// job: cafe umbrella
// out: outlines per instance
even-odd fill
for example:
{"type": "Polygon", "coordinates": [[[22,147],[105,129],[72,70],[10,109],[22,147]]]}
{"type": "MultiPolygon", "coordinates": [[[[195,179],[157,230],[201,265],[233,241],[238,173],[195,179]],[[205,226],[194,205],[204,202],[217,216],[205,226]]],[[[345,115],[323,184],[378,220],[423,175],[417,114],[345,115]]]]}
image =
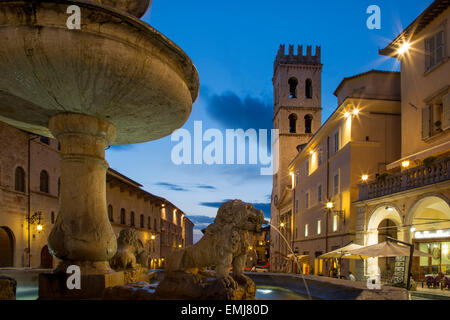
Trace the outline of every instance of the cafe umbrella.
{"type": "Polygon", "coordinates": [[[409,291],[412,265],[412,256],[421,257],[430,257],[431,255],[415,249],[413,245],[393,238],[387,237],[387,241],[377,244],[350,251],[352,255],[360,255],[368,257],[393,257],[402,256],[409,257],[408,273],[407,280],[407,288],[409,291]]]}
{"type": "Polygon", "coordinates": [[[319,256],[320,259],[336,259],[338,262],[338,277],[340,277],[341,272],[341,259],[350,259],[357,260],[361,259],[362,260],[368,258],[368,256],[366,256],[358,254],[353,254],[352,251],[354,250],[363,248],[363,246],[351,243],[350,244],[346,246],[332,251],[319,256]]]}

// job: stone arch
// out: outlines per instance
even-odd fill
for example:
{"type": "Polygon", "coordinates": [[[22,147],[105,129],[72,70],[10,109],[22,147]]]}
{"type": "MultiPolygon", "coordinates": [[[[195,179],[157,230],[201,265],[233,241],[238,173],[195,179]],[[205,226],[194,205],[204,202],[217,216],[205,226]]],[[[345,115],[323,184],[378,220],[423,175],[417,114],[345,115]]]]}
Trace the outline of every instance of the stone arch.
{"type": "Polygon", "coordinates": [[[422,196],[413,203],[409,209],[407,214],[405,224],[409,226],[413,224],[413,221],[415,216],[418,212],[421,207],[426,206],[428,201],[435,200],[446,202],[447,206],[448,219],[450,219],[450,201],[445,195],[437,193],[428,193],[422,196]]]}
{"type": "MultiPolygon", "coordinates": [[[[379,229],[380,224],[384,221],[389,220],[393,222],[397,228],[397,239],[404,240],[404,234],[400,231],[403,225],[402,217],[401,212],[397,206],[391,203],[383,203],[374,208],[371,212],[369,217],[370,217],[367,225],[367,229],[365,243],[366,246],[374,245],[378,243],[379,235],[379,229]]],[[[367,274],[371,275],[378,274],[380,269],[379,268],[378,258],[370,258],[366,260],[367,274]]]]}
{"type": "Polygon", "coordinates": [[[312,133],[312,128],[313,116],[310,114],[306,114],[304,118],[305,124],[305,133],[308,134],[312,133]]]}
{"type": "Polygon", "coordinates": [[[290,99],[294,99],[297,98],[297,92],[298,82],[297,78],[293,77],[292,77],[288,80],[289,88],[289,97],[290,99]]]}
{"type": "Polygon", "coordinates": [[[5,226],[0,226],[0,267],[14,267],[15,239],[14,234],[11,229],[5,226]]]}
{"type": "Polygon", "coordinates": [[[297,131],[297,122],[298,118],[296,114],[292,113],[293,114],[290,114],[288,118],[289,120],[289,133],[296,133],[297,131]]]}

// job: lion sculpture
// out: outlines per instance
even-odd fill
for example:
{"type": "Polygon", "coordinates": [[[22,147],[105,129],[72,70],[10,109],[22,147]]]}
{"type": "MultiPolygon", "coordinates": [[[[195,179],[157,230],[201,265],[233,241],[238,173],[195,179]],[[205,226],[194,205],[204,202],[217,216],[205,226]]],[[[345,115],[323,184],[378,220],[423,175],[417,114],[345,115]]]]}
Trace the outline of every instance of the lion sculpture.
{"type": "Polygon", "coordinates": [[[145,268],[147,262],[147,255],[145,250],[143,246],[138,239],[136,231],[134,228],[128,228],[120,231],[119,236],[117,240],[117,252],[110,262],[112,268],[116,270],[123,270],[131,268],[136,268],[138,264],[145,268]]]}
{"type": "Polygon", "coordinates": [[[216,279],[226,279],[230,280],[229,275],[230,267],[233,267],[232,277],[234,280],[249,281],[243,274],[247,257],[247,253],[250,246],[248,232],[260,232],[263,223],[269,223],[264,220],[264,216],[262,211],[255,208],[251,204],[245,203],[239,200],[234,200],[225,203],[220,207],[214,222],[206,228],[205,233],[201,240],[194,245],[186,248],[177,250],[170,255],[166,262],[165,271],[166,275],[176,272],[181,272],[197,274],[206,267],[215,266],[216,275],[216,279]]]}

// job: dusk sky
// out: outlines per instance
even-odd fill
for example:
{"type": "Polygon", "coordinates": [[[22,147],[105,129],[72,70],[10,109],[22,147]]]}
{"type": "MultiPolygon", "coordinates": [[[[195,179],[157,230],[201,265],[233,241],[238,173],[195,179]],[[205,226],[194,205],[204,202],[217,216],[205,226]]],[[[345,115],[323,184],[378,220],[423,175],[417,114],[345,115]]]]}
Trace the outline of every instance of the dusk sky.
{"type": "MultiPolygon", "coordinates": [[[[173,0],[154,0],[150,11],[142,19],[171,39],[188,54],[198,69],[201,85],[200,96],[193,106],[192,114],[184,127],[193,134],[194,121],[202,121],[203,129],[216,128],[225,133],[225,129],[272,129],[272,86],[273,62],[280,44],[320,45],[322,49],[322,117],[323,123],[336,107],[337,102],[333,93],[343,78],[374,69],[398,71],[395,60],[378,55],[378,49],[384,47],[419,15],[433,0],[384,0],[373,1],[357,0],[335,1],[270,0],[234,0],[222,1],[200,0],[193,1],[173,0]],[[370,5],[378,5],[381,9],[381,30],[369,30],[365,24],[369,16],[366,11],[370,5]]],[[[141,183],[149,192],[166,198],[186,213],[196,225],[193,239],[199,239],[200,229],[211,223],[219,205],[226,199],[241,199],[254,204],[270,218],[270,198],[272,186],[272,176],[260,176],[260,167],[256,165],[174,165],[171,159],[172,148],[178,144],[169,137],[160,140],[136,145],[114,147],[107,152],[107,160],[112,168],[141,183]]]]}

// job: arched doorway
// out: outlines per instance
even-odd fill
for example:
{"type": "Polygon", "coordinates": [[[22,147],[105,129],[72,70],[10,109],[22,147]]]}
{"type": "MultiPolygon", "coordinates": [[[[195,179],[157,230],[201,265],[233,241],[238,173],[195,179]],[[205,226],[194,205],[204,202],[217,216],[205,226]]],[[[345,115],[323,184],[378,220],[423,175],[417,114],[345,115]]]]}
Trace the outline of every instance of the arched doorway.
{"type": "Polygon", "coordinates": [[[409,211],[407,218],[407,225],[410,226],[410,238],[416,249],[432,255],[431,257],[426,257],[414,258],[412,271],[414,280],[422,282],[427,274],[437,275],[438,274],[450,274],[450,211],[449,200],[442,195],[434,194],[430,194],[424,196],[416,201],[409,211]]]}
{"type": "Polygon", "coordinates": [[[14,237],[12,232],[9,228],[5,227],[0,227],[0,267],[13,267],[14,265],[14,237]]]}
{"type": "MultiPolygon", "coordinates": [[[[402,225],[402,219],[398,209],[393,204],[382,204],[375,209],[370,216],[367,229],[365,244],[367,246],[374,245],[385,241],[388,236],[395,239],[404,240],[403,232],[399,231],[402,225]]],[[[380,274],[382,279],[386,281],[390,281],[394,271],[395,259],[385,258],[370,258],[366,260],[366,274],[371,275],[380,274]]]]}
{"type": "Polygon", "coordinates": [[[52,269],[53,267],[53,257],[50,253],[47,245],[43,247],[41,251],[41,267],[47,269],[52,269]]]}
{"type": "MultiPolygon", "coordinates": [[[[379,224],[378,229],[378,243],[386,242],[388,237],[396,239],[398,238],[398,230],[397,226],[395,222],[389,219],[385,219],[379,224]]],[[[395,257],[386,257],[384,258],[378,258],[378,266],[380,269],[381,274],[381,278],[383,282],[390,282],[393,278],[395,267],[395,257]]]]}

